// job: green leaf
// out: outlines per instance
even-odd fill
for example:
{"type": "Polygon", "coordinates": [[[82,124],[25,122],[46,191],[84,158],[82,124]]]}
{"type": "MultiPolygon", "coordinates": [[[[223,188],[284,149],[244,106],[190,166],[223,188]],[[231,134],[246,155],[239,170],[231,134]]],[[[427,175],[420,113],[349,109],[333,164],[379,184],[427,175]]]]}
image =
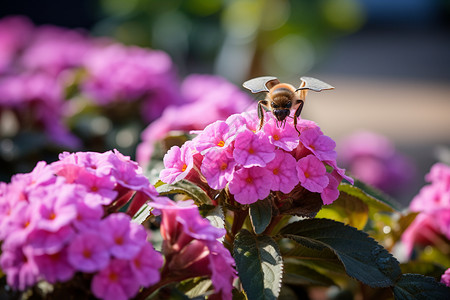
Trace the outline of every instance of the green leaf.
{"type": "Polygon", "coordinates": [[[341,183],[338,188],[341,193],[345,193],[349,195],[354,196],[365,202],[365,203],[369,205],[369,208],[388,212],[401,211],[402,209],[400,205],[394,200],[390,197],[384,194],[380,191],[361,182],[356,179],[354,185],[347,184],[345,183],[341,183]]]}
{"type": "Polygon", "coordinates": [[[398,262],[391,254],[365,233],[345,224],[331,220],[325,219],[306,219],[288,225],[279,232],[284,237],[290,238],[298,243],[310,248],[319,250],[328,248],[334,252],[343,264],[348,275],[372,287],[385,287],[392,286],[401,274],[400,268],[398,262]]]}
{"type": "Polygon", "coordinates": [[[440,280],[442,274],[446,271],[445,267],[439,264],[433,262],[427,261],[410,261],[408,262],[400,265],[403,274],[409,273],[413,273],[420,274],[426,276],[430,276],[436,279],[436,280],[440,280]]]}
{"type": "Polygon", "coordinates": [[[164,184],[156,187],[156,189],[160,195],[181,194],[187,195],[191,198],[198,204],[210,204],[211,200],[204,190],[203,190],[192,182],[186,180],[182,180],[172,184],[164,184]]]}
{"type": "Polygon", "coordinates": [[[422,275],[416,274],[404,274],[393,288],[394,297],[398,300],[433,299],[450,299],[450,288],[438,282],[431,277],[427,277],[422,275]]]}
{"type": "Polygon", "coordinates": [[[212,286],[212,282],[210,279],[198,277],[197,278],[189,279],[182,282],[179,284],[178,289],[191,299],[195,297],[200,297],[205,295],[211,287],[212,286]]]}
{"type": "Polygon", "coordinates": [[[299,262],[312,268],[317,269],[325,270],[327,274],[331,273],[338,274],[345,274],[345,269],[341,261],[337,257],[337,256],[331,249],[324,247],[323,249],[319,250],[313,248],[309,248],[293,241],[293,245],[288,246],[291,249],[285,249],[281,248],[281,252],[284,259],[285,263],[292,260],[299,262]]]}
{"type": "Polygon", "coordinates": [[[234,244],[234,256],[239,277],[243,287],[249,299],[277,299],[280,290],[283,268],[283,261],[277,243],[271,237],[263,235],[259,236],[253,234],[243,228],[236,236],[234,244]]]}
{"type": "Polygon", "coordinates": [[[272,207],[271,203],[267,197],[266,199],[258,201],[250,205],[250,217],[252,224],[255,233],[260,234],[265,230],[270,223],[272,218],[272,207]]]}
{"type": "Polygon", "coordinates": [[[288,284],[297,285],[308,285],[325,286],[329,286],[336,285],[334,281],[330,278],[309,267],[299,263],[285,263],[284,267],[284,271],[283,282],[288,284]]]}
{"type": "Polygon", "coordinates": [[[369,209],[367,204],[357,197],[350,195],[346,193],[340,193],[339,198],[332,203],[328,205],[324,205],[317,215],[316,218],[326,218],[335,220],[357,228],[362,230],[366,224],[368,220],[369,214],[369,209]]]}

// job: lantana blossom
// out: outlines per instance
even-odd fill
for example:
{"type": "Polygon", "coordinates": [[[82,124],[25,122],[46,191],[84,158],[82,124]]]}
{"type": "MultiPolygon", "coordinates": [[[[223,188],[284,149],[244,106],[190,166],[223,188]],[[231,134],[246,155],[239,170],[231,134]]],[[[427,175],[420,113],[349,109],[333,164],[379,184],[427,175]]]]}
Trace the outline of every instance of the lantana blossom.
{"type": "MultiPolygon", "coordinates": [[[[219,121],[209,125],[205,130],[194,132],[198,135],[189,143],[189,147],[199,152],[194,154],[201,157],[196,160],[200,167],[189,170],[199,175],[190,177],[196,180],[206,180],[210,188],[215,190],[228,189],[236,201],[242,204],[250,204],[267,197],[271,191],[289,194],[295,189],[302,188],[311,192],[320,193],[324,204],[330,204],[339,197],[338,185],[343,179],[353,184],[353,179],[345,174],[345,170],[337,166],[335,149],[336,144],[331,138],[324,135],[317,124],[311,121],[302,119],[298,120],[297,128],[300,134],[295,130],[293,120],[287,120],[284,127],[278,127],[274,116],[264,111],[266,123],[259,130],[259,120],[256,110],[243,113],[231,115],[225,122],[219,121]]],[[[183,160],[180,149],[174,148],[166,154],[164,159],[166,167],[161,173],[160,178],[167,183],[174,183],[186,177],[184,166],[188,166],[183,160]]]]}
{"type": "Polygon", "coordinates": [[[187,176],[187,175],[193,167],[194,163],[192,152],[190,148],[184,145],[181,148],[177,146],[173,146],[167,153],[164,157],[164,163],[165,169],[161,171],[160,176],[161,180],[167,183],[173,183],[182,179],[187,176]]]}

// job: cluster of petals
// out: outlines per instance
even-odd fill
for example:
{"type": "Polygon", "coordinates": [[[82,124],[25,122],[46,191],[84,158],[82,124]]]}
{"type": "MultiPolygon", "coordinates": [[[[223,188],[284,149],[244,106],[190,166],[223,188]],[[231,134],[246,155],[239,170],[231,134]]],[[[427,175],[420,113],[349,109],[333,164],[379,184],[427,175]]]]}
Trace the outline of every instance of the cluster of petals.
{"type": "Polygon", "coordinates": [[[128,214],[116,212],[112,208],[125,204],[132,196],[145,201],[156,198],[157,194],[135,162],[116,151],[110,151],[103,153],[88,152],[62,153],[59,161],[49,164],[40,161],[31,173],[14,175],[10,183],[0,183],[0,241],[2,245],[0,260],[0,267],[7,277],[7,283],[15,289],[24,290],[43,280],[52,283],[69,281],[77,272],[92,274],[92,290],[95,296],[102,299],[128,299],[136,295],[140,287],[154,284],[160,280],[159,270],[163,262],[161,255],[147,242],[147,233],[143,226],[133,222],[128,214]]]}
{"type": "Polygon", "coordinates": [[[419,192],[413,199],[410,204],[410,210],[414,212],[419,212],[419,214],[402,236],[402,241],[405,245],[408,253],[411,253],[415,245],[419,245],[423,246],[430,245],[436,245],[443,235],[450,241],[450,166],[443,163],[437,163],[432,166],[430,171],[425,177],[426,181],[430,183],[422,188],[419,192]]]}
{"type": "Polygon", "coordinates": [[[209,124],[217,120],[224,120],[231,115],[246,110],[254,104],[252,99],[235,85],[219,76],[198,74],[193,74],[186,77],[183,81],[178,96],[182,101],[182,105],[173,104],[165,109],[160,118],[157,119],[144,130],[141,136],[143,142],[138,146],[137,153],[137,160],[141,165],[145,165],[149,162],[154,150],[155,143],[163,139],[172,131],[181,131],[202,130],[209,124]]]}
{"type": "Polygon", "coordinates": [[[209,276],[215,289],[215,294],[220,295],[222,299],[232,299],[232,294],[233,282],[236,277],[236,272],[234,268],[234,260],[229,252],[219,240],[225,233],[225,229],[212,226],[209,221],[201,216],[196,205],[190,200],[175,202],[167,198],[160,197],[156,201],[149,204],[160,211],[162,216],[161,228],[161,232],[163,239],[163,252],[166,258],[168,270],[172,274],[180,274],[180,280],[192,277],[205,276],[209,276]]]}
{"type": "Polygon", "coordinates": [[[297,127],[301,133],[300,137],[294,126],[292,120],[287,121],[284,127],[280,127],[272,115],[266,114],[266,122],[261,130],[257,130],[258,119],[255,111],[231,115],[226,121],[217,121],[209,125],[190,142],[185,143],[181,148],[174,146],[166,155],[164,159],[165,168],[160,175],[161,180],[167,183],[174,183],[199,170],[211,188],[216,189],[221,189],[228,185],[230,193],[234,195],[236,201],[242,204],[250,204],[267,197],[271,191],[279,191],[283,193],[289,193],[299,184],[304,188],[312,192],[320,193],[324,204],[329,204],[336,200],[339,194],[337,188],[342,179],[354,182],[351,178],[345,175],[345,170],[337,167],[336,160],[335,142],[329,137],[324,135],[315,122],[300,119],[297,127]],[[196,168],[183,167],[192,165],[192,160],[199,162],[200,166],[196,168]]]}
{"type": "Polygon", "coordinates": [[[341,140],[338,145],[339,159],[352,175],[362,181],[376,187],[385,192],[390,194],[394,194],[399,192],[410,183],[413,178],[415,173],[415,169],[412,163],[396,149],[394,144],[385,136],[369,131],[358,131],[341,140]]]}

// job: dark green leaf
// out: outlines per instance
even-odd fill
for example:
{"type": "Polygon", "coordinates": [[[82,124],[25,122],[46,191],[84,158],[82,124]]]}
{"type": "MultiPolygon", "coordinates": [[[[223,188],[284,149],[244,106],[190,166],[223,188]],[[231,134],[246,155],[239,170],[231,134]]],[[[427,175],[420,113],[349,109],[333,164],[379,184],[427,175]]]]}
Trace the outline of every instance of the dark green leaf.
{"type": "Polygon", "coordinates": [[[380,191],[361,182],[362,181],[355,180],[355,184],[353,185],[342,183],[338,186],[339,191],[356,197],[360,199],[369,205],[369,208],[375,208],[373,209],[389,212],[398,211],[402,210],[401,206],[394,200],[390,197],[384,194],[380,191]]]}
{"type": "Polygon", "coordinates": [[[280,290],[283,268],[283,261],[277,243],[271,237],[262,235],[258,236],[244,229],[237,234],[234,244],[234,256],[239,277],[243,287],[249,299],[277,299],[280,290]]]}
{"type": "Polygon", "coordinates": [[[408,262],[400,265],[403,274],[410,273],[414,273],[426,276],[430,276],[436,279],[436,280],[440,280],[441,275],[446,271],[445,267],[439,264],[433,262],[427,261],[410,261],[408,262]]]}
{"type": "Polygon", "coordinates": [[[310,285],[327,286],[336,285],[334,281],[330,278],[307,266],[301,264],[291,263],[285,263],[284,267],[284,271],[283,282],[288,284],[299,285],[310,285]]]}
{"type": "Polygon", "coordinates": [[[289,238],[307,247],[319,250],[328,248],[334,252],[343,264],[348,275],[372,287],[385,287],[392,286],[397,279],[401,274],[400,268],[397,260],[386,250],[364,232],[360,231],[350,226],[332,220],[324,219],[306,219],[288,225],[279,232],[284,237],[289,238]]]}
{"type": "Polygon", "coordinates": [[[192,182],[186,180],[182,180],[172,184],[164,184],[157,187],[156,189],[160,195],[181,194],[186,195],[190,197],[198,204],[210,204],[211,200],[204,190],[203,190],[192,182]]]}
{"type": "Polygon", "coordinates": [[[250,217],[255,233],[260,234],[263,232],[270,223],[272,216],[271,203],[268,198],[258,201],[250,205],[250,217]]]}
{"type": "Polygon", "coordinates": [[[294,244],[292,248],[288,250],[286,249],[280,249],[285,262],[293,260],[298,262],[298,261],[312,268],[317,269],[325,270],[327,274],[331,273],[340,274],[345,274],[345,269],[343,265],[336,255],[333,251],[326,247],[321,250],[318,250],[313,248],[309,248],[295,242],[293,242],[294,244]]]}
{"type": "Polygon", "coordinates": [[[400,300],[415,300],[424,299],[422,300],[434,299],[438,300],[450,299],[450,288],[438,282],[431,277],[427,277],[422,275],[416,274],[404,274],[396,284],[393,289],[395,299],[400,300]]]}

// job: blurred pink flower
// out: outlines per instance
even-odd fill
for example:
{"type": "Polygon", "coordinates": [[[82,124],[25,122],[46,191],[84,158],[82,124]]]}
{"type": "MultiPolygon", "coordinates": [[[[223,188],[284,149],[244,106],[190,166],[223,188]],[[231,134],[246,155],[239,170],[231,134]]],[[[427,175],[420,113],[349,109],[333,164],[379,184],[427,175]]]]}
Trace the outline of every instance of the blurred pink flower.
{"type": "Polygon", "coordinates": [[[104,240],[102,235],[97,232],[91,231],[84,231],[78,235],[72,240],[68,249],[68,260],[73,267],[82,272],[92,273],[104,269],[108,264],[110,260],[110,256],[108,246],[104,240]]]}
{"type": "Polygon", "coordinates": [[[427,245],[433,245],[439,247],[439,240],[443,238],[450,239],[450,167],[441,163],[434,164],[430,171],[424,178],[431,183],[423,187],[410,203],[410,211],[419,212],[419,214],[416,218],[402,235],[402,242],[406,245],[408,256],[412,252],[414,245],[426,246],[427,245]]]}
{"type": "Polygon", "coordinates": [[[67,255],[67,250],[63,248],[63,250],[54,254],[46,254],[34,256],[34,261],[42,276],[50,283],[63,282],[68,280],[72,278],[75,273],[75,268],[68,262],[67,255]]]}
{"type": "Polygon", "coordinates": [[[172,104],[175,105],[181,104],[181,100],[178,94],[178,86],[173,64],[169,56],[164,51],[153,50],[136,47],[128,47],[118,44],[115,44],[104,47],[93,47],[86,57],[83,65],[88,75],[81,86],[82,92],[89,96],[92,100],[101,105],[105,105],[119,101],[144,101],[141,107],[143,119],[149,122],[160,116],[164,108],[172,104]]]}
{"type": "Polygon", "coordinates": [[[124,300],[129,299],[136,295],[139,289],[139,283],[135,278],[129,264],[126,260],[113,259],[108,266],[96,274],[93,278],[91,288],[95,296],[101,299],[109,299],[124,300]]]}
{"type": "Polygon", "coordinates": [[[134,276],[141,286],[148,286],[159,282],[160,278],[160,274],[158,269],[162,267],[164,262],[162,257],[160,253],[155,250],[150,244],[146,243],[141,249],[139,253],[132,259],[130,265],[132,272],[134,276]]]}
{"type": "Polygon", "coordinates": [[[445,273],[441,276],[441,280],[440,282],[444,284],[449,287],[450,287],[450,268],[445,271],[445,273]]]}
{"type": "Polygon", "coordinates": [[[226,184],[231,180],[234,169],[237,163],[234,159],[231,151],[222,151],[215,149],[210,149],[205,155],[201,167],[201,172],[205,177],[207,181],[209,186],[214,189],[221,189],[225,188],[226,184]]]}
{"type": "Polygon", "coordinates": [[[232,114],[241,112],[246,110],[254,103],[248,95],[232,84],[223,78],[218,76],[193,74],[185,78],[181,86],[181,92],[177,96],[181,102],[166,108],[160,117],[147,127],[142,134],[142,143],[138,146],[137,153],[137,159],[140,164],[144,165],[148,163],[153,153],[154,144],[158,141],[162,140],[171,131],[178,130],[187,131],[204,129],[207,125],[218,120],[224,120],[232,114]]]}
{"type": "Polygon", "coordinates": [[[225,229],[217,228],[211,225],[207,219],[202,218],[196,205],[191,201],[174,202],[167,198],[161,198],[149,204],[162,211],[161,233],[163,238],[163,251],[167,259],[166,264],[169,269],[169,274],[178,274],[187,278],[201,276],[210,276],[216,293],[221,295],[223,299],[231,299],[231,293],[233,281],[236,276],[236,272],[233,267],[235,262],[230,253],[217,239],[221,237],[225,234],[225,229]]]}
{"type": "Polygon", "coordinates": [[[342,140],[339,144],[338,151],[340,160],[355,178],[359,179],[382,190],[387,193],[392,194],[398,192],[411,181],[415,173],[415,169],[412,163],[404,156],[397,151],[391,141],[384,136],[368,131],[361,131],[353,134],[342,140]]]}
{"type": "Polygon", "coordinates": [[[64,98],[62,88],[55,79],[43,73],[35,73],[33,74],[26,74],[6,76],[0,79],[0,107],[11,110],[16,114],[21,128],[34,130],[43,129],[47,135],[49,139],[58,144],[69,147],[79,147],[80,141],[68,131],[62,121],[64,110],[64,98]]]}
{"type": "Polygon", "coordinates": [[[47,25],[36,28],[32,37],[30,43],[24,52],[21,59],[21,63],[25,68],[29,70],[45,72],[53,76],[57,75],[62,71],[69,68],[73,68],[81,66],[84,58],[88,51],[92,46],[92,41],[88,38],[87,33],[77,30],[71,30],[50,25],[47,25]]]}
{"type": "Polygon", "coordinates": [[[28,18],[21,16],[8,16],[0,20],[0,74],[12,71],[14,62],[18,55],[25,47],[28,44],[34,28],[32,23],[28,18]]]}

